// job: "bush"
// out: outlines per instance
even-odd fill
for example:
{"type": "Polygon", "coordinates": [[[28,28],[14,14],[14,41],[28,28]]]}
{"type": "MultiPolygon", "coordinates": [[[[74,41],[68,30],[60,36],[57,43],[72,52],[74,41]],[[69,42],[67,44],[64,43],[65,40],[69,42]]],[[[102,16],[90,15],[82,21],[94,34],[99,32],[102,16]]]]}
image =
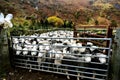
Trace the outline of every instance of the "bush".
{"type": "Polygon", "coordinates": [[[14,25],[10,32],[11,32],[11,35],[13,35],[17,36],[25,34],[25,30],[26,30],[24,26],[21,25],[17,26],[14,25]]]}
{"type": "Polygon", "coordinates": [[[117,27],[118,25],[116,21],[114,20],[112,20],[110,26],[113,27],[117,27]]]}
{"type": "Polygon", "coordinates": [[[99,25],[99,21],[97,20],[95,20],[95,25],[99,25]]]}
{"type": "Polygon", "coordinates": [[[48,23],[56,27],[59,27],[63,25],[64,23],[64,21],[60,18],[56,16],[52,16],[47,18],[48,23]]]}
{"type": "Polygon", "coordinates": [[[81,15],[80,11],[78,11],[74,13],[74,17],[77,19],[79,19],[80,15],[81,15]]]}
{"type": "Polygon", "coordinates": [[[63,27],[66,28],[72,28],[74,25],[75,24],[71,21],[65,20],[64,23],[63,27]]]}

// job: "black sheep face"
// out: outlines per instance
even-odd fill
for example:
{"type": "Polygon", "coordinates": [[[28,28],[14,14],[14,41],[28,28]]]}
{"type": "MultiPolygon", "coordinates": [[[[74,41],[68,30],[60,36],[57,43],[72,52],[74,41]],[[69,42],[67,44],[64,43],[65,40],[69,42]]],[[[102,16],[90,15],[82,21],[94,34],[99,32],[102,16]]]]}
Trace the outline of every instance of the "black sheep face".
{"type": "Polygon", "coordinates": [[[85,49],[85,54],[91,54],[92,53],[90,49],[88,48],[85,49]]]}
{"type": "Polygon", "coordinates": [[[97,53],[101,53],[103,51],[99,49],[96,49],[92,51],[92,54],[95,55],[97,53]]]}
{"type": "Polygon", "coordinates": [[[74,52],[74,56],[79,57],[80,51],[78,50],[74,50],[73,54],[74,52]]]}

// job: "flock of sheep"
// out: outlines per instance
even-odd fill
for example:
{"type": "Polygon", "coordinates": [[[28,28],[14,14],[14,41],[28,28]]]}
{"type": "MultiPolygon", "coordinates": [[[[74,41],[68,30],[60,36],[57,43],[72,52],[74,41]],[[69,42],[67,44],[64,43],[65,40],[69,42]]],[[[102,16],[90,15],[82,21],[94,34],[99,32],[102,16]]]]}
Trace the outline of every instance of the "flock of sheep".
{"type": "MultiPolygon", "coordinates": [[[[64,74],[71,74],[71,72],[66,70],[68,69],[72,70],[76,70],[80,71],[83,70],[83,69],[75,67],[73,66],[82,66],[86,68],[94,68],[99,69],[99,67],[102,71],[102,68],[105,69],[107,61],[107,55],[105,54],[105,50],[101,49],[99,49],[99,47],[94,45],[93,43],[89,42],[88,42],[83,46],[82,42],[81,44],[80,41],[81,40],[77,40],[73,38],[73,31],[67,31],[59,30],[57,31],[53,31],[40,34],[26,35],[28,36],[23,35],[18,37],[12,37],[12,41],[13,49],[15,53],[16,56],[22,55],[23,57],[22,59],[24,59],[28,60],[28,57],[26,58],[23,56],[27,56],[27,55],[31,56],[29,59],[32,61],[36,61],[38,66],[43,66],[42,62],[43,63],[49,63],[53,64],[58,68],[65,68],[64,72],[66,73],[64,74]],[[69,65],[67,66],[60,66],[62,65],[69,65]],[[85,66],[84,64],[85,62],[85,66]],[[86,64],[87,62],[87,66],[86,64]],[[93,64],[94,63],[96,64],[93,64]]],[[[78,72],[76,73],[78,77],[76,78],[79,80],[80,74],[80,72],[78,72]]],[[[91,73],[95,72],[95,70],[90,70],[88,74],[91,73]]],[[[101,74],[101,72],[97,71],[96,70],[96,74],[101,74]]],[[[47,66],[50,67],[52,66],[48,64],[47,66]]],[[[71,79],[69,78],[71,77],[67,76],[68,79],[71,79]]],[[[86,69],[83,71],[87,71],[87,69],[86,69]]],[[[83,75],[81,72],[81,76],[83,75]]],[[[46,66],[45,64],[44,66],[46,66]]]]}

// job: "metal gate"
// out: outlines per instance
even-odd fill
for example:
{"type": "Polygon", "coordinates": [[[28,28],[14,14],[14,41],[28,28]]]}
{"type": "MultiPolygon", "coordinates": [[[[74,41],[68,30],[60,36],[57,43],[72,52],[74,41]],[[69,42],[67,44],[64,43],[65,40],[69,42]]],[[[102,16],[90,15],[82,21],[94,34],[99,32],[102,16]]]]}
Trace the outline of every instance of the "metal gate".
{"type": "Polygon", "coordinates": [[[73,76],[78,80],[82,78],[94,80],[107,80],[108,78],[109,61],[110,57],[111,43],[112,42],[111,38],[83,38],[63,37],[52,37],[26,36],[13,36],[11,37],[12,47],[12,53],[9,55],[12,55],[12,64],[16,67],[24,68],[32,70],[36,70],[41,71],[66,75],[68,79],[72,76],[73,76]],[[104,41],[109,41],[109,45],[108,47],[104,46],[100,46],[94,43],[95,44],[89,43],[92,41],[99,41],[102,43],[104,43],[104,41]],[[29,40],[33,43],[31,45],[29,42],[27,43],[27,40],[29,40]],[[103,52],[104,54],[104,56],[100,56],[103,52]],[[29,49],[24,48],[27,46],[29,49]],[[38,42],[34,42],[35,39],[38,42]],[[74,45],[75,42],[78,45],[74,45]],[[18,41],[19,39],[19,43],[18,41]],[[26,39],[26,43],[25,41],[26,39]],[[70,42],[71,40],[71,44],[70,42]],[[50,42],[47,42],[48,41],[50,42]],[[35,48],[37,49],[34,49],[35,48]]]}

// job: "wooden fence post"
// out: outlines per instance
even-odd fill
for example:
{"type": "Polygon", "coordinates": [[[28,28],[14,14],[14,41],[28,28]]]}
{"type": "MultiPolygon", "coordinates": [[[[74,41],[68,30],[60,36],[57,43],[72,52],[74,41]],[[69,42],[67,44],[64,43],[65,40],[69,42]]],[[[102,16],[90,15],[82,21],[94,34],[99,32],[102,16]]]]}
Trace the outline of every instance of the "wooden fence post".
{"type": "Polygon", "coordinates": [[[8,69],[10,64],[9,61],[8,47],[8,43],[7,34],[5,30],[3,28],[0,32],[0,78],[1,76],[2,78],[3,74],[4,76],[7,71],[7,69],[8,69]]]}
{"type": "Polygon", "coordinates": [[[118,29],[117,30],[115,38],[115,43],[113,49],[114,47],[113,51],[112,62],[113,72],[112,76],[112,80],[120,80],[120,28],[118,29]]]}

